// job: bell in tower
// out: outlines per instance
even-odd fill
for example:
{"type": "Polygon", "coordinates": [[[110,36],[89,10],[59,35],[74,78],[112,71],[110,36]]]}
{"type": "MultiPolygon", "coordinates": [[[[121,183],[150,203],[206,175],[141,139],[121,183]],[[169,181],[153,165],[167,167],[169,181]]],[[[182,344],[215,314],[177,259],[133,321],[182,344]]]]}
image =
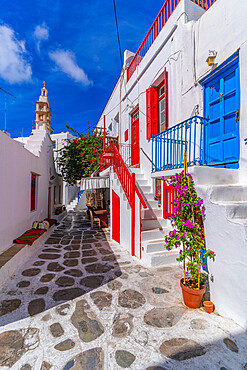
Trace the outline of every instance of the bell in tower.
{"type": "Polygon", "coordinates": [[[36,121],[35,119],[36,125],[36,129],[39,130],[45,130],[51,133],[54,131],[51,127],[51,113],[49,108],[48,91],[46,87],[45,86],[45,81],[43,82],[44,86],[41,89],[41,94],[38,101],[36,101],[36,111],[35,109],[36,117],[36,121]]]}

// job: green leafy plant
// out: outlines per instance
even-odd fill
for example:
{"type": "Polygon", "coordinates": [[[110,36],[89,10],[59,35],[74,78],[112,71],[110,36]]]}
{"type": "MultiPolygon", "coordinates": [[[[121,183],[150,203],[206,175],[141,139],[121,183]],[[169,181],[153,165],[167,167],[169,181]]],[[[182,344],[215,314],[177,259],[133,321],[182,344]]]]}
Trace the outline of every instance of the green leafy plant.
{"type": "Polygon", "coordinates": [[[179,262],[183,262],[184,274],[183,284],[193,289],[200,289],[202,283],[203,283],[201,271],[201,268],[206,266],[204,259],[207,257],[212,258],[215,256],[214,252],[210,250],[206,250],[204,235],[201,222],[204,211],[203,204],[203,200],[199,197],[197,195],[192,177],[184,171],[170,178],[169,182],[176,190],[177,195],[176,195],[174,203],[174,213],[169,217],[174,228],[165,239],[165,247],[168,251],[174,248],[180,248],[178,260],[179,262]]]}
{"type": "Polygon", "coordinates": [[[66,139],[66,145],[58,151],[59,154],[57,160],[58,165],[64,180],[71,184],[75,184],[76,180],[80,180],[83,177],[88,177],[97,169],[100,164],[100,155],[103,150],[103,136],[99,135],[94,131],[90,132],[90,127],[89,125],[87,137],[79,133],[72,128],[66,125],[76,136],[72,139],[66,139]]]}

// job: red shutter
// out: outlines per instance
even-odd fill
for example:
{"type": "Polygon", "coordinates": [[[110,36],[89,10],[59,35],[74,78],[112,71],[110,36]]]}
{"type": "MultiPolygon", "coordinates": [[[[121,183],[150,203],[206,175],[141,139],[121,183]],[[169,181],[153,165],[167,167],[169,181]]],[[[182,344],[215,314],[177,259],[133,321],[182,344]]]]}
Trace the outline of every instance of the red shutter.
{"type": "Polygon", "coordinates": [[[165,67],[164,75],[164,79],[165,93],[165,127],[167,130],[169,125],[168,110],[168,73],[165,67]]]}
{"type": "Polygon", "coordinates": [[[151,97],[152,99],[152,95],[151,91],[152,87],[146,90],[146,137],[147,139],[151,139],[152,135],[152,102],[151,97]]]}
{"type": "Polygon", "coordinates": [[[31,211],[35,210],[36,204],[35,206],[36,196],[36,175],[33,175],[32,173],[31,178],[31,211]]]}
{"type": "Polygon", "coordinates": [[[159,131],[158,110],[158,92],[157,88],[153,87],[150,87],[150,88],[146,90],[146,110],[147,130],[147,139],[149,139],[154,135],[155,135],[160,132],[159,131]]]}
{"type": "Polygon", "coordinates": [[[159,127],[158,110],[158,89],[154,87],[152,87],[152,136],[158,134],[159,132],[159,127]]]}
{"type": "Polygon", "coordinates": [[[128,139],[128,128],[125,132],[125,143],[128,139]]]}

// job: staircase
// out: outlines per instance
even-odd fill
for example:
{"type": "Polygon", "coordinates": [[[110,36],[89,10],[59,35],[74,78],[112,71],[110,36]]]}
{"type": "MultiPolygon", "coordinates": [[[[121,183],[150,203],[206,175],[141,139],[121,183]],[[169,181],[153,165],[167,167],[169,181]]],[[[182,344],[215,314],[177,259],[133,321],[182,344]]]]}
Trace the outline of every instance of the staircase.
{"type": "Polygon", "coordinates": [[[130,170],[136,174],[136,181],[143,193],[148,207],[147,209],[143,209],[141,215],[141,257],[144,263],[149,266],[160,266],[177,262],[176,259],[178,255],[178,250],[170,251],[166,251],[164,247],[165,242],[164,241],[165,236],[172,229],[170,221],[162,217],[162,209],[158,207],[158,201],[155,201],[151,186],[148,183],[148,181],[143,173],[141,173],[140,169],[135,169],[131,168],[130,170]]]}
{"type": "Polygon", "coordinates": [[[228,186],[220,185],[222,186],[213,186],[210,195],[210,199],[211,203],[219,206],[225,214],[225,221],[236,225],[234,226],[239,227],[242,232],[244,231],[245,239],[247,239],[247,186],[237,184],[233,184],[228,186]]]}
{"type": "Polygon", "coordinates": [[[79,202],[84,191],[85,190],[78,190],[78,191],[75,197],[66,207],[67,212],[72,211],[74,211],[79,202]]]}
{"type": "Polygon", "coordinates": [[[232,318],[244,328],[247,324],[247,288],[246,284],[247,268],[247,185],[241,185],[236,178],[236,184],[233,180],[229,185],[223,184],[207,186],[198,186],[197,190],[199,195],[203,198],[206,210],[206,216],[204,222],[206,241],[207,248],[211,249],[216,253],[215,261],[209,261],[210,283],[210,289],[211,299],[214,303],[217,310],[221,315],[232,318]]]}
{"type": "Polygon", "coordinates": [[[74,211],[78,203],[78,199],[77,194],[76,196],[66,207],[67,212],[72,211],[74,211]]]}

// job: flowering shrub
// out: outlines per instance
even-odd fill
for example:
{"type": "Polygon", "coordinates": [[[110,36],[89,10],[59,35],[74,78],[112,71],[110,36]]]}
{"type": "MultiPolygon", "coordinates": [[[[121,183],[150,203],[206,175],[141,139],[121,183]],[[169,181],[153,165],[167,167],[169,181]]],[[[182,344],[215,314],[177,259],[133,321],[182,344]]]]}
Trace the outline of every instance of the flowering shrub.
{"type": "Polygon", "coordinates": [[[87,137],[82,135],[68,126],[66,126],[70,129],[75,133],[76,133],[77,137],[71,140],[67,139],[67,145],[66,145],[58,151],[59,154],[57,159],[58,165],[64,180],[71,184],[75,184],[76,180],[80,180],[83,177],[87,177],[93,173],[97,169],[100,164],[100,155],[103,150],[103,136],[96,135],[96,132],[90,132],[90,128],[89,128],[87,137]]]}
{"type": "Polygon", "coordinates": [[[174,202],[174,213],[169,217],[174,228],[165,239],[165,249],[170,250],[173,248],[180,248],[178,260],[179,262],[183,262],[184,268],[184,284],[193,288],[199,288],[201,284],[201,267],[206,267],[203,261],[201,249],[205,250],[204,252],[204,256],[211,258],[214,258],[214,252],[210,250],[206,250],[203,232],[199,221],[204,212],[203,204],[203,200],[198,196],[194,187],[194,182],[191,176],[182,172],[171,177],[169,182],[177,191],[177,195],[174,202]]]}

